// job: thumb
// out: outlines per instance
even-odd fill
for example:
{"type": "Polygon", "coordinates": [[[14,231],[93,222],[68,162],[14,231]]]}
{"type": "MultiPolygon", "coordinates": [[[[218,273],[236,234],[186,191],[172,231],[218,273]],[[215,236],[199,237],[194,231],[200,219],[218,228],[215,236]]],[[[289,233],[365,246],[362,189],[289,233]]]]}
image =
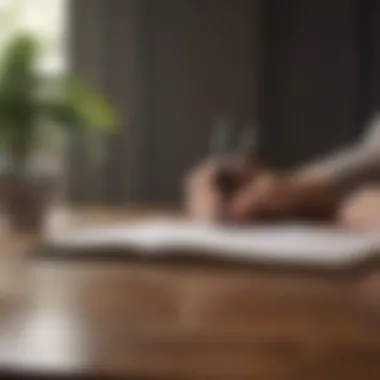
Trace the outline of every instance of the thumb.
{"type": "Polygon", "coordinates": [[[259,196],[259,190],[256,185],[257,180],[252,182],[248,185],[244,187],[235,194],[231,201],[229,205],[229,213],[232,220],[243,221],[251,217],[252,213],[255,213],[255,210],[259,196]]]}

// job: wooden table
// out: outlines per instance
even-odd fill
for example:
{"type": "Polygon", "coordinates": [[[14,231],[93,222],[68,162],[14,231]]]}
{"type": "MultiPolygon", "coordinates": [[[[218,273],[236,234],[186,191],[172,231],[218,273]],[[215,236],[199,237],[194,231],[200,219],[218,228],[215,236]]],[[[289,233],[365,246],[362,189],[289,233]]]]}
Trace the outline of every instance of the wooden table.
{"type": "MultiPolygon", "coordinates": [[[[171,379],[346,380],[380,380],[380,317],[358,295],[369,295],[368,279],[354,283],[346,280],[309,276],[218,269],[121,262],[62,262],[27,260],[24,255],[31,243],[25,238],[8,236],[1,239],[3,270],[8,276],[4,294],[0,300],[0,375],[9,377],[23,375],[27,378],[41,378],[44,374],[56,378],[73,378],[78,375],[86,378],[171,379]]],[[[371,283],[380,285],[380,277],[372,276],[371,283]]]]}

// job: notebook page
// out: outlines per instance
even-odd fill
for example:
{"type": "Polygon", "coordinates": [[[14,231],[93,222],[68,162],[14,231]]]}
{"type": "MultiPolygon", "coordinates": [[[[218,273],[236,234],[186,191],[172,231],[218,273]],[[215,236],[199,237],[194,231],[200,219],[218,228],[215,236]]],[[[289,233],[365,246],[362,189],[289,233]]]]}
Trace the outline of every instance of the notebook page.
{"type": "Polygon", "coordinates": [[[48,243],[59,247],[75,249],[87,248],[135,248],[145,254],[157,254],[161,252],[167,254],[175,252],[180,253],[181,249],[194,252],[217,257],[232,257],[237,259],[276,262],[307,264],[343,264],[375,254],[380,249],[380,240],[376,235],[334,230],[326,228],[293,224],[266,226],[252,226],[243,228],[233,227],[227,227],[205,226],[194,223],[165,220],[149,220],[120,225],[77,229],[54,234],[49,237],[48,243]]]}

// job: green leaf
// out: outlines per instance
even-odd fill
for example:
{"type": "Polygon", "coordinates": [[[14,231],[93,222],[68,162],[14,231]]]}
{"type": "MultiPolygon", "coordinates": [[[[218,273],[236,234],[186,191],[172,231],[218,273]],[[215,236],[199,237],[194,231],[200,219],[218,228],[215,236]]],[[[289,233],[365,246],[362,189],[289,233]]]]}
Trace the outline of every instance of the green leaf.
{"type": "Polygon", "coordinates": [[[4,50],[0,67],[0,138],[5,139],[23,139],[33,135],[32,126],[36,115],[33,105],[33,98],[37,83],[37,79],[35,73],[35,66],[38,50],[38,45],[33,36],[26,34],[15,36],[8,44],[4,50]]]}
{"type": "Polygon", "coordinates": [[[59,125],[67,131],[72,132],[81,130],[84,126],[84,122],[80,115],[76,111],[71,105],[63,102],[47,101],[39,105],[40,112],[42,119],[48,119],[45,121],[51,121],[59,125]]]}
{"type": "Polygon", "coordinates": [[[23,34],[15,37],[9,42],[4,51],[2,61],[0,67],[0,87],[2,92],[12,97],[27,97],[31,95],[35,88],[36,74],[35,70],[36,66],[36,62],[38,55],[38,44],[35,38],[31,35],[27,34],[23,34]]]}
{"type": "Polygon", "coordinates": [[[85,81],[77,78],[66,78],[61,81],[62,92],[66,101],[75,111],[83,121],[85,123],[90,126],[94,127],[106,132],[114,131],[118,123],[118,118],[115,111],[108,103],[99,91],[95,90],[95,88],[85,81]]]}
{"type": "Polygon", "coordinates": [[[118,118],[116,112],[108,103],[101,93],[94,88],[91,84],[82,79],[69,77],[49,78],[38,76],[36,70],[36,64],[39,52],[38,41],[33,35],[25,34],[17,36],[10,41],[4,52],[0,66],[0,139],[7,142],[17,140],[35,146],[41,135],[40,130],[44,130],[44,135],[49,134],[56,135],[62,132],[74,134],[98,135],[94,132],[112,132],[118,124],[118,118]]]}

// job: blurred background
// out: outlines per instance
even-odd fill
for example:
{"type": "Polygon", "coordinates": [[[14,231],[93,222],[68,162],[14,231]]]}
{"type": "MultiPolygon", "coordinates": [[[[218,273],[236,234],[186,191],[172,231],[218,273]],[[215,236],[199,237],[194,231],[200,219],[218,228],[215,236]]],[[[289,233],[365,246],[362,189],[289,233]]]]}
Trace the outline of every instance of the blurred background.
{"type": "Polygon", "coordinates": [[[380,380],[379,271],[360,277],[338,276],[259,271],[217,270],[194,266],[179,267],[142,260],[111,263],[106,251],[103,263],[86,256],[60,260],[52,246],[40,246],[46,212],[52,195],[52,183],[58,180],[63,198],[79,216],[66,223],[71,228],[143,217],[143,210],[120,206],[135,204],[147,206],[145,211],[181,205],[183,178],[191,167],[208,154],[211,129],[220,117],[230,118],[239,124],[255,121],[259,128],[259,158],[268,166],[289,169],[356,140],[376,111],[380,97],[380,0],[0,0],[0,206],[15,228],[7,234],[0,233],[0,372],[13,369],[25,379],[29,370],[36,371],[36,380],[51,369],[74,379],[74,374],[127,374],[129,378],[191,379],[197,375],[203,379],[311,379],[380,380]],[[40,126],[53,133],[48,143],[39,138],[40,126]],[[87,133],[92,126],[101,127],[95,135],[87,133]]]}
{"type": "MultiPolygon", "coordinates": [[[[65,149],[64,162],[68,199],[74,203],[101,203],[110,204],[131,203],[176,204],[180,201],[182,178],[192,165],[208,152],[210,128],[218,117],[227,116],[241,123],[256,119],[260,126],[260,153],[266,164],[287,168],[348,143],[357,137],[376,108],[380,85],[378,66],[380,58],[379,32],[380,4],[374,0],[314,0],[310,1],[246,0],[223,1],[215,0],[91,0],[0,0],[1,38],[1,47],[18,29],[27,29],[39,38],[43,48],[39,64],[42,71],[57,74],[67,72],[79,74],[95,82],[120,115],[119,129],[113,135],[104,137],[104,153],[101,160],[95,160],[84,147],[92,143],[83,138],[73,138],[65,149]]],[[[52,164],[54,152],[42,160],[42,165],[52,164]]]]}

